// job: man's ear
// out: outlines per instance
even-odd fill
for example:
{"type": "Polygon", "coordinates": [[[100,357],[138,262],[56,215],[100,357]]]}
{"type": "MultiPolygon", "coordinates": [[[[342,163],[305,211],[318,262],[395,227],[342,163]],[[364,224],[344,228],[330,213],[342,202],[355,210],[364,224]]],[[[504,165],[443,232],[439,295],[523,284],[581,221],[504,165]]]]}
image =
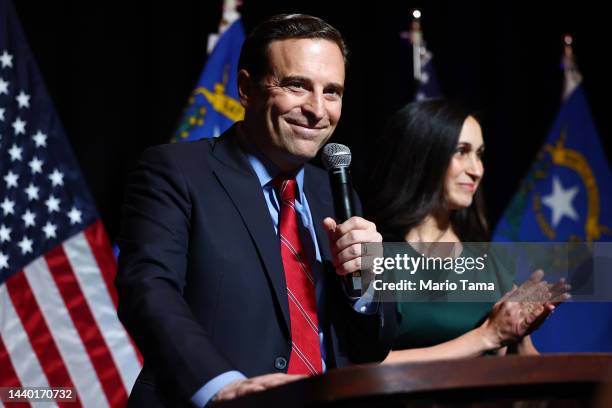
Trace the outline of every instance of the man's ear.
{"type": "Polygon", "coordinates": [[[252,91],[252,79],[247,70],[241,69],[238,73],[238,88],[241,105],[245,108],[249,105],[248,104],[252,91]]]}

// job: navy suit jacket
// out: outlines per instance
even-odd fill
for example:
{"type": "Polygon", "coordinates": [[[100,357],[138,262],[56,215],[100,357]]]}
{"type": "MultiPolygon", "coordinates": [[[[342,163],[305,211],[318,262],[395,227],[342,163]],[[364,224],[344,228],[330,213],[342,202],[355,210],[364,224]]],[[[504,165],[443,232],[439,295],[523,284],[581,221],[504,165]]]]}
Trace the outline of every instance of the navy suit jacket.
{"type": "MultiPolygon", "coordinates": [[[[240,151],[233,127],[219,138],[153,147],[144,153],[128,184],[124,209],[124,224],[118,241],[121,249],[116,283],[119,295],[119,316],[143,354],[146,362],[130,395],[130,406],[179,406],[187,403],[196,391],[211,379],[226,371],[237,370],[249,377],[287,370],[277,361],[288,360],[291,349],[288,303],[279,242],[257,177],[240,151]]],[[[380,304],[375,315],[364,315],[354,311],[342,289],[333,268],[328,240],[322,225],[323,218],[333,215],[333,206],[327,173],[307,163],[305,167],[304,189],[312,215],[324,267],[325,291],[324,297],[325,321],[320,321],[326,344],[326,364],[328,368],[383,360],[390,348],[395,326],[395,311],[392,304],[380,304]]]]}

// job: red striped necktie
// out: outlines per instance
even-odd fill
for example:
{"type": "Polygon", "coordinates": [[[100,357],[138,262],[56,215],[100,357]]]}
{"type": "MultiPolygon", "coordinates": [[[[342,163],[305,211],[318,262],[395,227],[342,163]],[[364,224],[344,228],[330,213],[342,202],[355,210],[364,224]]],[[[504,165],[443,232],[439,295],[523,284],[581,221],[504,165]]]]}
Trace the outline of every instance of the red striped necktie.
{"type": "Polygon", "coordinates": [[[305,251],[299,236],[298,225],[298,216],[295,206],[295,200],[297,189],[297,183],[295,179],[275,179],[274,186],[280,199],[280,241],[281,253],[286,280],[290,317],[292,348],[287,373],[292,374],[306,374],[315,375],[322,372],[322,363],[318,329],[318,322],[314,279],[312,271],[307,259],[305,251]]]}

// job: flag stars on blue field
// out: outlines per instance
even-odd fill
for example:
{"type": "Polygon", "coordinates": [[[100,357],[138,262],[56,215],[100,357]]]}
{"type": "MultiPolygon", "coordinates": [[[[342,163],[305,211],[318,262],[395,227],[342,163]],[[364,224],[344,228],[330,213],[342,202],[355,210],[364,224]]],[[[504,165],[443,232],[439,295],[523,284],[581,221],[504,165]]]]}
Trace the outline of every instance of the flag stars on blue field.
{"type": "Polygon", "coordinates": [[[3,68],[12,67],[13,65],[12,66],[13,55],[9,54],[7,50],[3,50],[2,56],[1,54],[0,57],[0,63],[2,67],[3,68]]]}
{"type": "Polygon", "coordinates": [[[64,177],[63,173],[58,170],[59,169],[54,169],[54,170],[49,176],[49,178],[51,182],[53,187],[60,186],[64,185],[63,184],[63,177],[64,177]]]}
{"type": "Polygon", "coordinates": [[[17,117],[15,121],[12,124],[14,131],[15,135],[24,134],[25,134],[25,129],[27,122],[22,120],[20,117],[17,117]]]}
{"type": "Polygon", "coordinates": [[[31,182],[25,191],[26,195],[27,193],[28,199],[29,201],[38,200],[39,198],[39,188],[37,187],[32,183],[31,182]]]}
{"type": "Polygon", "coordinates": [[[16,98],[16,100],[20,109],[23,108],[29,108],[29,104],[30,96],[27,94],[22,90],[18,95],[16,98]]]}
{"type": "Polygon", "coordinates": [[[47,135],[43,133],[43,132],[39,130],[33,137],[36,147],[46,147],[46,145],[47,135]]]}
{"type": "Polygon", "coordinates": [[[0,205],[3,211],[3,215],[6,217],[10,214],[14,214],[14,208],[15,202],[7,198],[6,197],[0,205]]]}
{"type": "Polygon", "coordinates": [[[28,164],[31,169],[32,174],[41,173],[42,173],[42,165],[45,163],[41,160],[37,158],[39,157],[34,156],[30,162],[28,164]]]}
{"type": "Polygon", "coordinates": [[[57,226],[51,223],[52,222],[47,222],[43,227],[42,229],[47,239],[56,238],[56,234],[57,226]]]}
{"type": "Polygon", "coordinates": [[[4,254],[4,253],[0,251],[0,270],[5,268],[8,269],[8,256],[4,254]]]}
{"type": "Polygon", "coordinates": [[[19,147],[15,144],[13,144],[11,148],[8,152],[11,157],[11,161],[21,161],[22,159],[22,155],[23,149],[19,147]]]}
{"type": "Polygon", "coordinates": [[[81,216],[82,218],[82,212],[77,209],[76,207],[72,207],[72,208],[68,214],[67,214],[70,219],[71,226],[72,225],[77,224],[82,222],[81,216]]]}
{"type": "Polygon", "coordinates": [[[24,223],[25,228],[31,227],[35,227],[36,226],[35,217],[36,219],[36,214],[27,209],[23,215],[22,214],[22,219],[24,223]]]}
{"type": "Polygon", "coordinates": [[[9,242],[11,238],[11,235],[12,229],[7,227],[7,226],[3,224],[1,225],[0,226],[0,242],[9,242]]]}
{"type": "Polygon", "coordinates": [[[33,248],[32,246],[34,241],[30,240],[27,236],[24,236],[22,240],[17,244],[20,248],[23,256],[27,253],[31,253],[33,248]]]}
{"type": "Polygon", "coordinates": [[[15,144],[13,144],[11,148],[11,149],[8,150],[8,152],[11,157],[11,161],[21,161],[22,159],[22,149],[15,144]]]}
{"type": "Polygon", "coordinates": [[[4,94],[8,95],[9,92],[8,91],[9,82],[4,80],[1,76],[0,79],[0,95],[4,94]]]}
{"type": "Polygon", "coordinates": [[[55,212],[59,212],[60,207],[59,209],[60,200],[55,197],[52,195],[44,202],[47,207],[49,213],[55,212]]]}
{"type": "Polygon", "coordinates": [[[75,188],[82,188],[79,182],[74,180],[74,171],[63,149],[57,132],[38,111],[40,99],[36,97],[27,80],[20,81],[14,66],[18,64],[18,58],[0,47],[0,123],[3,129],[0,136],[3,158],[6,162],[0,173],[0,187],[3,191],[0,201],[0,269],[15,270],[26,264],[43,249],[70,234],[89,220],[86,201],[75,188]],[[12,78],[11,74],[17,74],[17,79],[12,78]]]}
{"type": "Polygon", "coordinates": [[[18,187],[17,181],[18,181],[19,176],[11,171],[9,169],[9,171],[4,177],[5,183],[6,181],[7,190],[11,188],[12,187],[18,187]]]}

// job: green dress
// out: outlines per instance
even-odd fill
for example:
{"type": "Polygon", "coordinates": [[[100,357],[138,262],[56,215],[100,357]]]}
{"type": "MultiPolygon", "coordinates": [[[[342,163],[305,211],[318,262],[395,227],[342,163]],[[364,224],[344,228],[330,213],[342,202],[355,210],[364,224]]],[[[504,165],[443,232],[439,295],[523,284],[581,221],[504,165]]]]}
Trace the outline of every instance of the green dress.
{"type": "MultiPolygon", "coordinates": [[[[426,301],[412,302],[398,301],[397,307],[398,330],[393,349],[396,350],[433,346],[456,338],[480,325],[484,320],[494,305],[494,301],[478,302],[452,301],[452,294],[443,299],[439,298],[435,301],[426,301]]],[[[495,283],[497,299],[511,289],[514,276],[514,266],[509,258],[496,253],[488,255],[486,270],[488,280],[495,283]]],[[[466,271],[460,278],[469,279],[477,281],[479,277],[466,271]]],[[[464,249],[460,256],[466,256],[468,251],[464,249]]]]}

